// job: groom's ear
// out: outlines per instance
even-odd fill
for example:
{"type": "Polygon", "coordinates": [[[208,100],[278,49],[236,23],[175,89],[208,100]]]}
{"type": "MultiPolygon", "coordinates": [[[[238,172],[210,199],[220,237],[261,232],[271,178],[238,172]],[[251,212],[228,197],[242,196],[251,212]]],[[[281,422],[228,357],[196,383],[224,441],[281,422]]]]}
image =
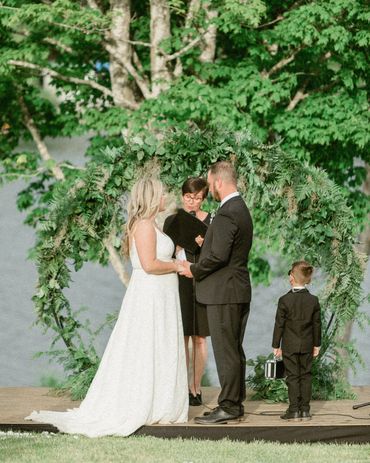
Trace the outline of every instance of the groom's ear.
{"type": "Polygon", "coordinates": [[[218,190],[221,188],[222,188],[223,182],[222,178],[220,177],[219,177],[215,179],[215,185],[218,190]]]}

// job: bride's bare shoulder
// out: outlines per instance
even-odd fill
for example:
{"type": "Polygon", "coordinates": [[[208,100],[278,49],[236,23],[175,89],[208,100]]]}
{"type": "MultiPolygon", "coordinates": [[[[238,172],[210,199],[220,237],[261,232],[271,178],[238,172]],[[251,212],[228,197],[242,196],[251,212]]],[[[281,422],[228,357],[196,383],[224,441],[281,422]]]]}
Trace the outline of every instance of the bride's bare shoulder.
{"type": "Polygon", "coordinates": [[[134,236],[138,234],[140,235],[145,234],[149,234],[155,232],[155,229],[153,221],[149,219],[138,219],[135,223],[132,230],[132,235],[134,236]]]}

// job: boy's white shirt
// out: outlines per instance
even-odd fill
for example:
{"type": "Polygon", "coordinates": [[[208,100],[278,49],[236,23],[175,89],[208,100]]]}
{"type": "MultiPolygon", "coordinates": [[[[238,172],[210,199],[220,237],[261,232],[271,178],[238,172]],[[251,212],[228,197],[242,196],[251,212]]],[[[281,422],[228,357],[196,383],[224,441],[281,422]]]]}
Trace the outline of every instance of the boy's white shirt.
{"type": "Polygon", "coordinates": [[[293,286],[292,289],[292,291],[297,290],[306,289],[306,286],[293,286]]]}

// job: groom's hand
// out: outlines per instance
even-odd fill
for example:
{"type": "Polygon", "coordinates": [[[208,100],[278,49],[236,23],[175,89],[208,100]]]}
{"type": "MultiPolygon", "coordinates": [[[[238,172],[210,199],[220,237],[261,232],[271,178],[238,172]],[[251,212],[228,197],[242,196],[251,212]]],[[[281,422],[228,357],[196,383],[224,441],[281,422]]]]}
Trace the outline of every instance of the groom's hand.
{"type": "Polygon", "coordinates": [[[181,274],[179,275],[185,276],[189,278],[193,278],[192,271],[191,273],[190,266],[190,262],[186,261],[184,261],[183,260],[182,265],[184,268],[184,270],[178,273],[181,274]]]}

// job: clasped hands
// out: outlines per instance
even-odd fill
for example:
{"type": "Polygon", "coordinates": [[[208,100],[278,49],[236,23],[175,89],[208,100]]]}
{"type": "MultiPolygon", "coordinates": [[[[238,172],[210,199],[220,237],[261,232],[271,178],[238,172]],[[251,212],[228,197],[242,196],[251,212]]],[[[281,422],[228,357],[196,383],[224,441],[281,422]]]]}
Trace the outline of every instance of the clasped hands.
{"type": "MultiPolygon", "coordinates": [[[[188,278],[193,278],[193,275],[190,269],[190,267],[191,263],[185,260],[183,260],[178,258],[175,260],[176,268],[176,272],[180,274],[182,276],[184,276],[188,278]]],[[[195,240],[199,247],[201,247],[204,241],[204,238],[200,235],[198,235],[195,239],[195,240]]],[[[176,246],[176,255],[178,256],[181,251],[184,252],[183,248],[176,246]]]]}
{"type": "Polygon", "coordinates": [[[193,278],[190,268],[191,263],[185,260],[184,261],[180,260],[175,260],[176,268],[176,272],[181,275],[189,278],[193,278]]]}

